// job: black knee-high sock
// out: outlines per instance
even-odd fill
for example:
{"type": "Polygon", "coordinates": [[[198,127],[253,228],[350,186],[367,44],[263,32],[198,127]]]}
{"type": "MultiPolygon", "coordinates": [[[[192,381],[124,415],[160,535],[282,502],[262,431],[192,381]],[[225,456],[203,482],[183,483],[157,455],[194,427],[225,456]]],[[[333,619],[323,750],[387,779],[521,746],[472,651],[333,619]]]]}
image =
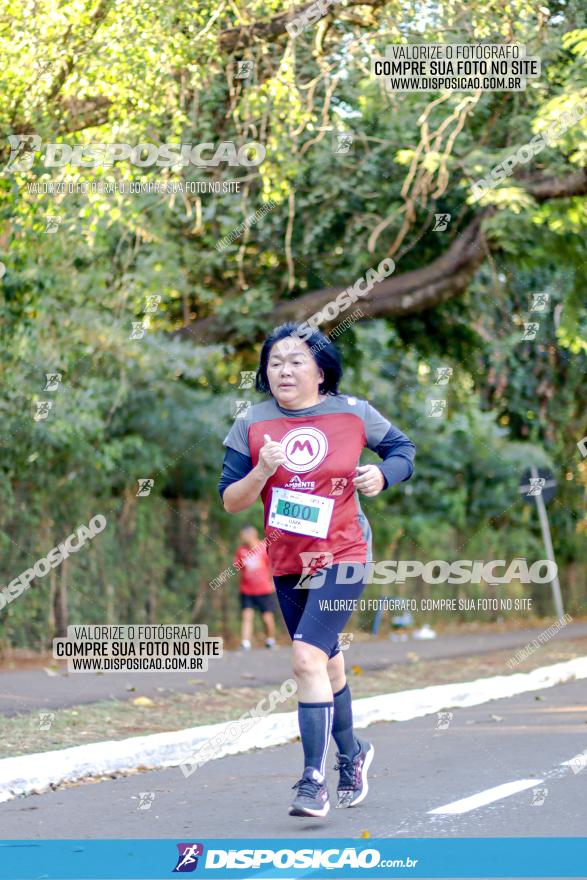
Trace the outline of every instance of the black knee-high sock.
{"type": "Polygon", "coordinates": [[[348,682],[344,687],[333,696],[334,710],[332,733],[337,745],[339,753],[343,754],[350,758],[354,757],[358,753],[360,747],[356,740],[353,731],[352,698],[348,682]]]}
{"type": "Polygon", "coordinates": [[[325,773],[325,760],[332,729],[333,709],[333,702],[326,702],[312,703],[298,702],[298,716],[300,732],[304,753],[304,767],[314,767],[323,777],[325,773]]]}

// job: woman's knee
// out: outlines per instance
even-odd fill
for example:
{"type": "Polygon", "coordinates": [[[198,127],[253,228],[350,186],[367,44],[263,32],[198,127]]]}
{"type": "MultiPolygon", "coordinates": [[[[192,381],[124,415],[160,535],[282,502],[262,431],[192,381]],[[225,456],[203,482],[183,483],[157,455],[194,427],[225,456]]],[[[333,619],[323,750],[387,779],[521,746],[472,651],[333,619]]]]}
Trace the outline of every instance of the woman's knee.
{"type": "Polygon", "coordinates": [[[327,665],[328,658],[324,652],[314,646],[300,642],[294,642],[292,654],[292,669],[294,676],[301,678],[308,677],[324,670],[327,665]]]}

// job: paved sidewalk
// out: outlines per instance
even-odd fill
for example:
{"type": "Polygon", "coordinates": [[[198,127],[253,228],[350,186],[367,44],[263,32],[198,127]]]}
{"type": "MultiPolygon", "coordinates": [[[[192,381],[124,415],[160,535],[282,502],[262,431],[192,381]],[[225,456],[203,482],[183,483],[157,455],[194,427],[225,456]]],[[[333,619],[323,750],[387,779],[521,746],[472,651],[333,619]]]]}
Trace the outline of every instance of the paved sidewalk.
{"type": "MultiPolygon", "coordinates": [[[[0,672],[0,714],[8,716],[40,709],[53,709],[111,699],[128,700],[138,695],[155,695],[162,688],[172,691],[192,693],[196,681],[212,686],[220,682],[225,688],[243,686],[262,686],[280,683],[290,675],[290,651],[286,646],[273,651],[260,649],[249,652],[227,652],[223,658],[209,661],[208,672],[147,672],[94,674],[48,675],[42,668],[0,672]]],[[[536,628],[503,632],[444,636],[428,641],[412,640],[397,643],[388,639],[352,642],[345,656],[347,663],[358,663],[366,671],[412,662],[408,655],[415,653],[422,660],[478,655],[498,650],[518,649],[542,633],[544,626],[536,628]]],[[[569,639],[587,636],[587,622],[565,626],[552,641],[569,639]]]]}

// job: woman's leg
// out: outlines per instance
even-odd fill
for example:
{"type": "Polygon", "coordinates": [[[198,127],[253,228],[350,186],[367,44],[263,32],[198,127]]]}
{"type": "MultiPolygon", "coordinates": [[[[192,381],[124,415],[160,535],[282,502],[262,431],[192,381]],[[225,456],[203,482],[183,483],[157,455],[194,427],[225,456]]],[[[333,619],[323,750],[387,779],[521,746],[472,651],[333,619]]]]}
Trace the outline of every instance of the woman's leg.
{"type": "Polygon", "coordinates": [[[329,658],[327,666],[327,669],[330,680],[332,692],[334,694],[344,688],[346,683],[346,676],[345,671],[344,656],[342,652],[338,651],[335,655],[329,658]]]}
{"type": "MultiPolygon", "coordinates": [[[[325,579],[319,588],[294,589],[297,578],[275,578],[278,599],[292,639],[293,670],[298,686],[298,716],[304,755],[304,775],[298,784],[299,793],[290,810],[291,815],[323,816],[329,807],[324,775],[326,758],[334,713],[333,685],[339,688],[338,700],[340,729],[344,738],[338,746],[348,748],[348,734],[352,735],[352,712],[349,725],[350,695],[344,673],[344,661],[338,648],[339,633],[343,632],[352,611],[352,605],[339,608],[338,603],[321,601],[339,599],[342,592],[347,599],[358,599],[364,588],[364,583],[345,584],[342,591],[337,583],[337,565],[326,572],[325,579]]],[[[358,801],[358,794],[345,791],[344,796],[347,800],[341,803],[341,786],[339,782],[339,805],[353,805],[348,800],[352,797],[358,801]]],[[[349,763],[353,769],[357,760],[363,762],[362,753],[349,763]]]]}
{"type": "Polygon", "coordinates": [[[322,782],[325,774],[325,761],[332,729],[333,707],[333,699],[329,676],[327,671],[328,657],[324,651],[312,645],[301,642],[293,642],[293,673],[298,685],[298,719],[304,755],[304,771],[313,767],[320,775],[318,781],[322,782]]]}
{"type": "Polygon", "coordinates": [[[346,681],[343,652],[339,651],[328,662],[328,669],[333,695],[333,721],[332,734],[340,754],[352,758],[360,751],[360,746],[354,734],[353,728],[352,699],[350,689],[346,681]]]}
{"type": "Polygon", "coordinates": [[[337,565],[327,571],[321,588],[309,591],[307,602],[298,629],[308,635],[310,640],[324,647],[328,654],[327,670],[333,695],[333,722],[332,733],[338,748],[336,769],[340,770],[337,807],[353,807],[364,799],[368,791],[367,772],[373,758],[374,750],[372,744],[355,736],[353,729],[352,702],[351,694],[345,677],[343,656],[338,645],[340,636],[345,630],[352,611],[356,606],[356,602],[346,603],[341,609],[335,600],[340,598],[358,600],[364,588],[364,583],[337,584],[337,565]]]}
{"type": "Polygon", "coordinates": [[[295,641],[292,647],[292,670],[298,685],[298,699],[304,702],[332,702],[332,691],[327,667],[328,663],[328,656],[319,648],[301,641],[295,641]]]}
{"type": "Polygon", "coordinates": [[[308,592],[307,590],[297,590],[293,589],[299,580],[299,575],[295,574],[274,577],[274,581],[277,599],[279,604],[283,619],[292,641],[302,615],[305,608],[308,592]]]}
{"type": "Polygon", "coordinates": [[[294,589],[299,580],[299,575],[278,576],[274,578],[277,596],[286,626],[292,640],[292,670],[298,686],[298,718],[304,753],[304,768],[311,767],[319,772],[324,763],[332,726],[333,700],[329,677],[327,670],[328,654],[316,646],[293,638],[300,628],[300,624],[306,605],[309,591],[305,589],[294,589]]]}

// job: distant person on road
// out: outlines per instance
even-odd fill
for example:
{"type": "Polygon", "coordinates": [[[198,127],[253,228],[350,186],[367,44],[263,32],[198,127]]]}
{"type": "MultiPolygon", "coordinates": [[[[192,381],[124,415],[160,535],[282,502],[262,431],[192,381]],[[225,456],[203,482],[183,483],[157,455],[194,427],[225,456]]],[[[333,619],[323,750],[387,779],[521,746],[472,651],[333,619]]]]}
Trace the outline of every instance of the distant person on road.
{"type": "Polygon", "coordinates": [[[263,541],[259,540],[258,533],[255,527],[247,526],[240,531],[240,543],[235,555],[233,565],[240,570],[240,593],[242,614],[241,623],[241,647],[245,650],[251,650],[254,621],[254,610],[256,609],[261,613],[266,635],[265,646],[270,649],[275,648],[275,622],[274,618],[275,602],[275,589],[271,575],[268,555],[263,541]]]}

